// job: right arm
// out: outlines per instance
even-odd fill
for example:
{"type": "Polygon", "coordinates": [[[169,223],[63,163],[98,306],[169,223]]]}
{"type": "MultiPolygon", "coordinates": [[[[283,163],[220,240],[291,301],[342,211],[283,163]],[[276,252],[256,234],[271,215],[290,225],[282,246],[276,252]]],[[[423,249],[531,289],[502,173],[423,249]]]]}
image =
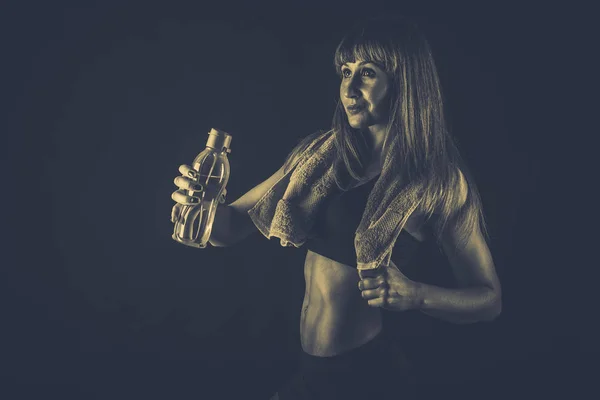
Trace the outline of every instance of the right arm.
{"type": "Polygon", "coordinates": [[[219,247],[225,247],[234,245],[247,237],[257,229],[247,212],[264,196],[264,195],[276,182],[282,178],[284,174],[282,167],[267,179],[253,188],[229,205],[217,207],[214,223],[209,241],[212,246],[219,247]]]}
{"type": "MultiPolygon", "coordinates": [[[[253,188],[229,205],[218,205],[217,208],[209,242],[214,247],[226,247],[231,246],[246,238],[252,233],[258,230],[251,219],[248,213],[273,185],[284,176],[284,170],[290,167],[315,139],[325,134],[321,131],[317,131],[301,140],[289,154],[283,166],[267,179],[253,188]]],[[[180,189],[172,193],[172,199],[177,203],[173,208],[171,217],[173,222],[177,219],[182,205],[188,205],[197,204],[198,197],[194,203],[189,201],[195,198],[187,196],[187,190],[193,190],[194,180],[188,177],[191,172],[193,177],[197,171],[186,165],[180,165],[179,171],[183,174],[175,179],[175,183],[180,189]]]]}
{"type": "MultiPolygon", "coordinates": [[[[229,205],[218,205],[213,223],[211,235],[208,242],[213,246],[218,247],[229,247],[241,241],[257,230],[256,227],[248,214],[248,210],[252,208],[276,182],[282,178],[284,174],[283,166],[267,179],[253,188],[229,205]]],[[[189,201],[190,197],[185,194],[185,190],[189,190],[194,181],[186,176],[191,167],[183,165],[179,168],[183,175],[179,176],[175,179],[175,183],[180,189],[172,194],[172,199],[178,203],[174,208],[189,204],[194,204],[189,201]]]]}

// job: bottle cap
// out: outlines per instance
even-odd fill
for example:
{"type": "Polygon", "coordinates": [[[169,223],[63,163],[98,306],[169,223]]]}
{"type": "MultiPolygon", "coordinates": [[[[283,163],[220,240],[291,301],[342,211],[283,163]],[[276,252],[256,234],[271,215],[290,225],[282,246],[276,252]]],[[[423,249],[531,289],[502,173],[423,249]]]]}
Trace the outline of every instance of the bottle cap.
{"type": "Polygon", "coordinates": [[[225,151],[229,154],[231,152],[230,147],[232,136],[224,131],[212,128],[210,132],[208,133],[209,137],[207,141],[206,145],[217,150],[221,151],[225,151]]]}

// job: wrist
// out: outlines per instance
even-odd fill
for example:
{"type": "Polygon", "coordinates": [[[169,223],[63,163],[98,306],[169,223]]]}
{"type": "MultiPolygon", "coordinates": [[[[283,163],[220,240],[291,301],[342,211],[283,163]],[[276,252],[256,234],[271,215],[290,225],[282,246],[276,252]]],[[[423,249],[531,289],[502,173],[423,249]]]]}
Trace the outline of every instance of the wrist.
{"type": "Polygon", "coordinates": [[[413,282],[414,284],[414,308],[415,310],[419,310],[421,311],[425,309],[426,287],[426,285],[422,283],[418,282],[413,282]]]}
{"type": "Polygon", "coordinates": [[[232,210],[227,204],[218,204],[216,208],[209,242],[214,247],[227,247],[230,245],[231,237],[231,226],[232,210]]]}

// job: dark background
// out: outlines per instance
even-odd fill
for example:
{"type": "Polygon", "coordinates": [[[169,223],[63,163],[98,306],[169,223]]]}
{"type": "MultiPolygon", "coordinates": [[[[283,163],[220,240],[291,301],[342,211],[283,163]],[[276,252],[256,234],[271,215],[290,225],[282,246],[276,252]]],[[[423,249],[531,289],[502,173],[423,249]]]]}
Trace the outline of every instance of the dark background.
{"type": "Polygon", "coordinates": [[[362,15],[396,12],[419,17],[434,49],[455,135],[479,185],[490,227],[492,251],[503,283],[504,313],[493,323],[456,326],[419,315],[411,327],[396,326],[414,360],[425,397],[526,398],[566,393],[573,398],[592,389],[595,367],[586,364],[599,349],[594,339],[594,304],[590,299],[593,268],[569,249],[580,233],[569,222],[583,217],[576,206],[565,209],[564,197],[582,177],[566,173],[578,158],[566,150],[565,134],[578,140],[581,130],[566,130],[558,115],[582,98],[564,94],[579,74],[562,68],[578,63],[580,42],[570,40],[566,33],[586,34],[581,10],[551,10],[546,6],[437,6],[398,2],[391,6],[356,1],[314,6],[225,3],[219,6],[188,2],[23,2],[9,4],[2,16],[5,131],[2,160],[6,174],[4,227],[10,227],[3,243],[1,330],[0,397],[8,399],[64,398],[83,399],[267,399],[294,371],[299,349],[298,324],[304,286],[302,268],[304,249],[287,249],[256,234],[234,248],[190,249],[171,240],[170,197],[179,164],[189,163],[204,146],[210,128],[217,127],[233,134],[229,203],[273,173],[300,137],[329,126],[339,89],[331,58],[344,31],[362,15]]]}

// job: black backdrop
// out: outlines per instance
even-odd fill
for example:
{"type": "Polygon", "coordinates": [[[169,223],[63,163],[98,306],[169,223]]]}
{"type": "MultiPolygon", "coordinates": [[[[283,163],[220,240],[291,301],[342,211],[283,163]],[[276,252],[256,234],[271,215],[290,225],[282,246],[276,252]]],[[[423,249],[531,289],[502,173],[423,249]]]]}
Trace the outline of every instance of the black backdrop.
{"type": "Polygon", "coordinates": [[[548,215],[559,202],[541,191],[548,181],[548,158],[558,126],[549,106],[559,87],[556,76],[558,36],[546,7],[418,7],[401,1],[393,7],[366,2],[343,2],[330,6],[228,4],[212,6],[188,3],[84,2],[64,1],[43,3],[16,2],[3,14],[7,125],[3,158],[6,167],[6,226],[11,226],[4,244],[2,323],[1,391],[6,399],[65,398],[83,399],[266,398],[293,372],[299,349],[298,319],[304,286],[301,267],[304,249],[285,249],[257,234],[234,248],[196,250],[171,241],[170,198],[178,165],[190,162],[203,147],[211,126],[232,133],[230,202],[277,170],[289,150],[303,136],[329,126],[338,90],[331,57],[345,29],[361,15],[395,11],[419,17],[435,50],[454,133],[479,185],[490,225],[491,245],[504,288],[504,312],[494,323],[454,326],[421,316],[406,336],[420,369],[424,395],[451,393],[476,398],[525,398],[563,390],[580,391],[589,383],[583,359],[597,349],[587,338],[590,304],[574,301],[584,279],[565,276],[559,248],[564,246],[549,227],[548,215]]]}

